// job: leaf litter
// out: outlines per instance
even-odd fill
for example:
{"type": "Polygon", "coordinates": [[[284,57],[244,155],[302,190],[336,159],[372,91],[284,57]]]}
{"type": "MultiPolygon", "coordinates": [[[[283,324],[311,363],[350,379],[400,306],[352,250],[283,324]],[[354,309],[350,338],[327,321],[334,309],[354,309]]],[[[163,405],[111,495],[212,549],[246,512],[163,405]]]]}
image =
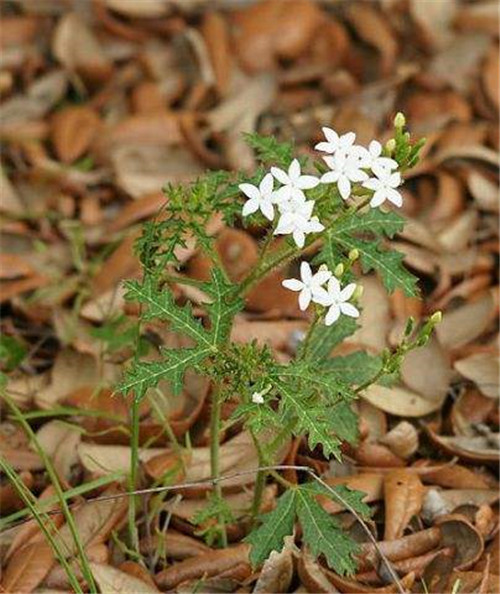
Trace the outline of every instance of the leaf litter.
{"type": "MultiPolygon", "coordinates": [[[[366,277],[365,298],[371,300],[346,348],[377,353],[397,340],[407,315],[419,318],[440,308],[445,312],[433,341],[408,357],[395,384],[372,387],[362,394],[360,443],[345,450],[345,463],[327,464],[319,449],[311,451],[306,443],[284,444],[277,461],[320,468],[327,483],[360,489],[375,513],[370,525],[380,546],[378,551],[361,530],[358,574],[345,579],[311,558],[297,533],[255,573],[250,568],[247,545],[240,543],[248,527],[247,511],[255,477],[241,472],[258,467],[254,446],[238,425],[228,423],[221,452],[223,474],[236,474],[223,488],[235,516],[230,547],[222,551],[206,547],[191,520],[205,507],[211,484],[165,494],[144,494],[140,527],[144,566],[125,560],[122,529],[128,506],[123,484],[81,491],[68,499],[100,591],[295,591],[326,592],[456,591],[493,592],[498,575],[498,175],[498,14],[494,2],[353,2],[325,3],[303,0],[221,3],[150,0],[107,0],[75,11],[59,0],[40,3],[11,0],[4,7],[0,76],[2,157],[1,258],[2,336],[2,369],[8,374],[6,393],[23,409],[67,490],[130,467],[127,405],[113,389],[120,370],[132,355],[127,316],[136,314],[124,300],[120,282],[139,271],[131,249],[141,223],[157,215],[165,183],[192,179],[207,167],[253,170],[256,160],[240,139],[243,131],[291,139],[305,152],[321,124],[369,137],[385,135],[395,110],[406,111],[412,133],[428,136],[426,155],[405,186],[405,213],[411,223],[392,241],[421,280],[422,301],[395,294],[389,300],[374,277],[366,277]],[[395,585],[380,559],[381,549],[401,577],[395,585]]],[[[144,488],[207,479],[210,474],[207,434],[209,387],[188,386],[177,401],[165,387],[141,409],[140,487],[144,488]],[[190,456],[179,457],[177,446],[189,436],[190,456]]],[[[267,343],[279,360],[293,356],[306,322],[280,285],[286,270],[257,286],[232,330],[234,341],[267,343]]],[[[3,590],[28,592],[70,588],[39,528],[30,522],[6,530],[1,541],[3,590]]],[[[37,498],[49,486],[41,459],[3,412],[0,450],[37,498]]],[[[259,230],[234,231],[215,221],[219,253],[230,277],[239,278],[251,263],[259,230]]],[[[210,265],[188,246],[182,257],[188,279],[207,278],[210,265]]],[[[0,486],[2,516],[25,507],[4,476],[0,486]]],[[[60,514],[54,513],[60,545],[74,564],[75,546],[60,514]]],[[[158,347],[173,339],[151,324],[144,336],[153,361],[158,347]]],[[[351,516],[340,504],[318,497],[328,514],[351,516]]],[[[271,483],[263,500],[268,510],[274,507],[279,488],[271,483]]],[[[199,304],[198,295],[181,287],[177,298],[199,304]]],[[[232,417],[230,402],[223,418],[232,417]]]]}

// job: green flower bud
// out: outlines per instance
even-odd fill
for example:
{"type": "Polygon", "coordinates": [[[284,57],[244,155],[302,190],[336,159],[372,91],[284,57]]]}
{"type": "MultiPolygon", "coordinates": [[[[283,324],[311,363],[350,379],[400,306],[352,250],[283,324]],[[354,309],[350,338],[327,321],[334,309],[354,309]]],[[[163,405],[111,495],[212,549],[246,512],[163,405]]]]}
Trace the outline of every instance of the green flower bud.
{"type": "Polygon", "coordinates": [[[385,145],[385,149],[389,155],[393,154],[396,148],[396,140],[393,138],[392,138],[388,140],[385,145]]]}
{"type": "Polygon", "coordinates": [[[399,112],[395,115],[394,122],[394,126],[397,128],[403,128],[406,124],[406,119],[403,113],[399,112]]]}
{"type": "Polygon", "coordinates": [[[345,268],[343,264],[341,263],[335,267],[333,275],[339,278],[343,275],[345,268]]]}
{"type": "Polygon", "coordinates": [[[356,287],[355,291],[354,291],[352,299],[356,301],[356,300],[360,299],[363,294],[364,290],[364,288],[363,286],[358,284],[356,287]]]}
{"type": "Polygon", "coordinates": [[[437,324],[441,322],[442,318],[442,313],[441,311],[437,311],[430,317],[430,321],[434,324],[437,324]]]}
{"type": "Polygon", "coordinates": [[[348,255],[349,259],[349,260],[353,262],[359,258],[359,250],[355,248],[351,250],[348,255]]]}

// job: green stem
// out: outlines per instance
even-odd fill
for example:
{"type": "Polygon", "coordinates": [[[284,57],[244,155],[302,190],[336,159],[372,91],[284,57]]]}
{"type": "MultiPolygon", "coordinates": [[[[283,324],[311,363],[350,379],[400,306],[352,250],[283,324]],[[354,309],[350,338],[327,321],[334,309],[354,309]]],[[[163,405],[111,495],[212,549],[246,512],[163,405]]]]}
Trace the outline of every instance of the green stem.
{"type": "Polygon", "coordinates": [[[300,352],[300,359],[305,359],[307,355],[311,342],[312,337],[315,329],[321,320],[322,319],[322,315],[318,308],[315,308],[314,320],[310,325],[308,329],[307,333],[302,343],[302,346],[300,352]]]}
{"type": "MultiPolygon", "coordinates": [[[[253,525],[255,523],[261,508],[262,500],[267,474],[267,472],[263,470],[259,470],[257,473],[251,510],[251,520],[253,525]]],[[[266,465],[266,461],[263,454],[260,444],[253,430],[250,431],[257,453],[259,467],[262,467],[266,465]]]]}
{"type": "Polygon", "coordinates": [[[53,521],[46,513],[40,512],[36,505],[37,501],[29,490],[19,478],[15,471],[7,461],[0,456],[0,467],[10,481],[25,504],[33,516],[43,534],[51,546],[55,556],[63,568],[74,591],[80,594],[84,593],[75,574],[67,560],[66,556],[60,548],[54,534],[57,534],[57,529],[53,521]]]}
{"type": "MultiPolygon", "coordinates": [[[[221,413],[222,401],[219,389],[213,389],[212,394],[211,419],[210,428],[210,447],[211,479],[217,479],[214,485],[214,489],[215,495],[219,501],[222,501],[222,487],[219,480],[220,478],[220,443],[221,413]]],[[[224,548],[228,546],[227,536],[224,517],[219,515],[218,519],[221,529],[221,541],[224,548]]]]}
{"type": "MultiPolygon", "coordinates": [[[[140,403],[135,397],[132,402],[131,417],[131,453],[129,479],[129,489],[134,492],[137,488],[138,473],[139,463],[139,446],[140,416],[139,411],[140,403]]],[[[136,509],[137,499],[133,494],[129,499],[128,516],[128,521],[129,541],[130,549],[134,551],[136,555],[139,555],[139,541],[138,532],[136,524],[136,509]]]]}
{"type": "Polygon", "coordinates": [[[25,432],[32,442],[38,454],[42,460],[55,490],[71,535],[74,541],[80,562],[82,574],[88,585],[91,591],[96,591],[96,587],[87,556],[72,514],[70,510],[62,489],[59,478],[48,455],[44,451],[31,427],[24,418],[21,412],[12,400],[5,394],[3,396],[11,409],[16,419],[22,426],[25,432]]]}

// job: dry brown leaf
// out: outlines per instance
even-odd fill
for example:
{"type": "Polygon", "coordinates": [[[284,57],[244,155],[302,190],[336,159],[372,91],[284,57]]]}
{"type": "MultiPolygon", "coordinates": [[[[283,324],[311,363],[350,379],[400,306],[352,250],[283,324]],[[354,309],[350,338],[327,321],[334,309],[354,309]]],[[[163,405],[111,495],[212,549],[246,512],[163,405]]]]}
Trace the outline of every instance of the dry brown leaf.
{"type": "Polygon", "coordinates": [[[149,583],[116,568],[110,565],[95,563],[91,563],[90,566],[92,573],[101,593],[106,594],[133,594],[142,593],[146,594],[159,592],[158,588],[154,587],[149,583]]]}
{"type": "Polygon", "coordinates": [[[489,100],[496,108],[498,111],[499,106],[500,66],[499,50],[495,43],[488,53],[483,69],[482,75],[484,88],[489,100]]]}
{"type": "Polygon", "coordinates": [[[5,592],[28,593],[33,592],[44,579],[51,569],[55,561],[54,553],[49,542],[44,540],[36,543],[29,543],[25,546],[17,550],[11,557],[3,573],[1,580],[1,586],[5,592]]]}
{"type": "Polygon", "coordinates": [[[477,353],[466,358],[458,360],[454,364],[455,369],[464,377],[474,382],[480,391],[486,396],[495,399],[499,399],[499,384],[500,372],[498,354],[495,355],[487,353],[477,353]]]}
{"type": "Polygon", "coordinates": [[[321,566],[305,548],[302,548],[297,567],[299,577],[308,592],[316,594],[329,594],[333,592],[338,592],[326,577],[321,566]]]}
{"type": "Polygon", "coordinates": [[[389,447],[393,453],[405,459],[411,457],[417,451],[419,444],[419,439],[417,430],[412,424],[406,421],[401,421],[396,425],[386,434],[380,439],[381,442],[389,447]]]}
{"type": "Polygon", "coordinates": [[[68,480],[71,478],[72,468],[78,461],[77,447],[81,439],[82,432],[80,427],[54,420],[43,425],[36,433],[37,440],[40,446],[46,454],[50,457],[55,468],[61,478],[68,480]]]}
{"type": "Polygon", "coordinates": [[[198,578],[215,576],[227,571],[236,566],[241,564],[248,565],[249,545],[241,544],[240,545],[229,547],[225,549],[213,550],[207,553],[193,558],[187,559],[168,568],[155,575],[155,581],[161,589],[169,590],[174,588],[182,582],[198,578]]]}
{"type": "Polygon", "coordinates": [[[168,16],[172,10],[172,3],[168,2],[165,0],[104,0],[105,6],[110,9],[125,17],[134,18],[159,18],[168,16]]]}
{"type": "MultiPolygon", "coordinates": [[[[343,477],[329,477],[325,478],[325,482],[331,486],[344,485],[354,490],[363,492],[367,495],[363,499],[364,502],[368,503],[380,500],[383,495],[383,490],[384,478],[382,474],[370,472],[343,477]]],[[[344,507],[330,498],[325,496],[319,496],[318,500],[326,511],[331,514],[344,510],[344,507]]]]}
{"type": "Polygon", "coordinates": [[[400,538],[413,516],[417,515],[420,511],[423,503],[424,489],[419,477],[403,470],[390,472],[385,478],[384,483],[385,515],[386,513],[384,540],[391,540],[400,538]]]}
{"type": "Polygon", "coordinates": [[[438,399],[431,400],[416,393],[402,386],[398,386],[386,387],[378,385],[372,385],[360,395],[373,405],[390,414],[398,416],[419,417],[427,415],[439,409],[444,401],[445,395],[438,399]]]}
{"type": "Polygon", "coordinates": [[[491,178],[484,175],[478,170],[471,168],[468,173],[467,178],[467,182],[469,190],[478,205],[479,209],[489,212],[494,212],[498,213],[500,204],[498,198],[498,186],[491,178]]]}
{"type": "Polygon", "coordinates": [[[455,551],[454,564],[456,569],[461,570],[469,568],[477,562],[481,556],[484,549],[484,542],[482,536],[478,531],[465,517],[458,514],[452,514],[441,516],[436,520],[436,524],[441,530],[442,538],[441,543],[445,546],[452,547],[455,551]]]}
{"type": "Polygon", "coordinates": [[[181,560],[196,556],[210,551],[209,547],[199,540],[174,530],[169,530],[162,535],[158,534],[140,540],[140,550],[142,554],[149,554],[157,551],[158,547],[164,547],[164,550],[168,551],[168,556],[178,560],[181,560]]]}
{"type": "Polygon", "coordinates": [[[284,544],[281,552],[273,551],[263,565],[258,579],[253,589],[253,593],[265,594],[263,593],[275,594],[288,592],[293,576],[293,560],[294,538],[292,535],[284,538],[284,544]]]}
{"type": "Polygon", "coordinates": [[[452,27],[457,8],[457,4],[456,0],[441,0],[438,2],[422,2],[418,0],[410,0],[410,13],[418,26],[421,34],[427,47],[431,49],[438,49],[444,47],[449,44],[453,37],[453,31],[452,27]]]}
{"type": "Polygon", "coordinates": [[[0,279],[10,279],[27,276],[31,275],[34,271],[29,262],[23,257],[17,254],[3,253],[0,256],[0,279]]]}
{"type": "Polygon", "coordinates": [[[474,436],[445,436],[436,434],[429,426],[423,426],[433,443],[445,452],[453,456],[457,456],[461,459],[466,461],[473,462],[498,463],[500,456],[498,434],[474,436]]]}
{"type": "Polygon", "coordinates": [[[491,477],[484,472],[480,472],[458,464],[441,468],[434,471],[423,474],[422,479],[424,482],[452,489],[491,489],[497,487],[498,483],[491,477]]]}
{"type": "Polygon", "coordinates": [[[454,434],[472,437],[478,434],[474,427],[481,423],[485,423],[488,417],[495,409],[496,405],[494,400],[483,395],[477,389],[468,389],[460,395],[453,405],[451,413],[451,422],[454,434]]]}
{"type": "Polygon", "coordinates": [[[57,112],[52,119],[52,142],[58,158],[64,163],[71,163],[86,153],[90,146],[98,130],[100,120],[96,112],[87,106],[78,106],[74,107],[69,107],[57,112]]]}

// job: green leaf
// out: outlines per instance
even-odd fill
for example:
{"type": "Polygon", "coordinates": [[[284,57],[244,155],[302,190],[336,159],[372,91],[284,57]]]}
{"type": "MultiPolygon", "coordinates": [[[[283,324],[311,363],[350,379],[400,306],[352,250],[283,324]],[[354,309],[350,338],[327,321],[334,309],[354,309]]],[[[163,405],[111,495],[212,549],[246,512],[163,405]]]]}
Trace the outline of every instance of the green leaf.
{"type": "Polygon", "coordinates": [[[308,396],[304,397],[298,389],[296,384],[291,385],[277,378],[269,377],[270,381],[279,391],[282,397],[280,405],[284,416],[289,416],[291,412],[296,416],[297,422],[293,432],[297,435],[308,434],[308,443],[310,448],[313,449],[318,445],[322,446],[324,455],[328,457],[333,454],[339,461],[341,457],[340,449],[341,441],[334,433],[328,411],[328,407],[324,402],[316,401],[312,398],[308,396]]]}
{"type": "Polygon", "coordinates": [[[188,368],[194,368],[212,353],[211,348],[195,347],[186,349],[165,349],[161,352],[166,356],[166,360],[150,362],[134,362],[127,371],[122,381],[117,388],[119,392],[126,394],[132,391],[137,399],[143,398],[147,390],[156,386],[160,380],[167,380],[171,383],[173,394],[178,394],[182,390],[184,374],[188,368]]]}
{"type": "Polygon", "coordinates": [[[261,517],[262,523],[260,527],[250,533],[244,540],[251,544],[250,560],[253,567],[259,566],[268,558],[272,551],[281,551],[283,547],[285,537],[293,533],[295,517],[296,501],[297,489],[290,489],[279,498],[275,509],[261,517]]]}
{"type": "Polygon", "coordinates": [[[365,492],[352,489],[344,485],[338,485],[327,487],[317,481],[313,481],[302,484],[300,488],[307,491],[313,495],[323,495],[348,509],[353,510],[363,518],[367,519],[371,517],[372,511],[368,505],[363,500],[367,495],[365,492]]]}
{"type": "Polygon", "coordinates": [[[379,209],[372,209],[368,212],[363,214],[356,212],[338,220],[328,232],[326,241],[330,240],[335,240],[335,236],[339,234],[366,233],[373,233],[379,235],[385,235],[388,237],[392,237],[403,229],[405,224],[405,219],[393,211],[385,212],[379,209]]]}
{"type": "Polygon", "coordinates": [[[352,539],[343,532],[334,518],[324,510],[307,489],[297,488],[297,512],[303,533],[303,539],[315,557],[324,555],[330,568],[341,575],[354,573],[356,566],[353,557],[358,551],[358,546],[352,539]]]}
{"type": "Polygon", "coordinates": [[[193,339],[198,345],[202,345],[214,350],[213,342],[209,334],[203,327],[200,321],[193,316],[191,305],[189,303],[182,307],[176,304],[173,294],[169,289],[159,290],[154,280],[147,275],[142,282],[136,281],[127,281],[125,285],[127,290],[126,299],[136,301],[147,306],[147,310],[142,315],[143,319],[148,320],[156,318],[169,321],[173,330],[181,333],[193,339]]]}
{"type": "Polygon", "coordinates": [[[358,416],[353,410],[349,402],[340,402],[335,405],[328,408],[327,411],[327,417],[329,421],[330,430],[340,439],[354,445],[359,440],[359,431],[358,416]]]}
{"type": "Polygon", "coordinates": [[[353,385],[360,385],[370,380],[380,369],[383,363],[379,355],[370,355],[363,351],[356,351],[348,355],[330,358],[323,362],[320,370],[333,373],[340,377],[345,383],[353,385]]]}
{"type": "MultiPolygon", "coordinates": [[[[318,363],[329,357],[333,349],[347,337],[353,334],[357,328],[357,324],[355,319],[347,316],[341,316],[333,325],[327,326],[323,324],[316,326],[313,331],[310,342],[307,354],[306,359],[314,361],[318,363]]],[[[303,354],[299,346],[298,357],[300,358],[303,354]]]]}
{"type": "Polygon", "coordinates": [[[288,167],[294,156],[294,147],[292,143],[278,141],[272,136],[262,136],[256,133],[245,133],[244,137],[247,144],[256,151],[258,160],[266,165],[273,164],[288,167]]]}
{"type": "Polygon", "coordinates": [[[378,243],[374,241],[370,241],[354,238],[346,234],[340,234],[337,238],[347,251],[354,249],[358,249],[360,255],[362,267],[365,273],[374,270],[380,273],[383,282],[387,290],[392,293],[397,288],[403,289],[404,293],[409,296],[417,296],[418,292],[416,286],[417,278],[408,271],[403,264],[404,255],[397,251],[393,250],[386,250],[380,247],[378,243]]]}
{"type": "Polygon", "coordinates": [[[211,338],[211,342],[214,347],[218,346],[225,342],[230,333],[234,316],[244,308],[244,302],[241,298],[235,299],[233,297],[236,286],[228,281],[222,271],[218,269],[213,269],[211,282],[202,284],[202,290],[214,299],[212,303],[205,305],[211,322],[209,331],[211,338]]]}

